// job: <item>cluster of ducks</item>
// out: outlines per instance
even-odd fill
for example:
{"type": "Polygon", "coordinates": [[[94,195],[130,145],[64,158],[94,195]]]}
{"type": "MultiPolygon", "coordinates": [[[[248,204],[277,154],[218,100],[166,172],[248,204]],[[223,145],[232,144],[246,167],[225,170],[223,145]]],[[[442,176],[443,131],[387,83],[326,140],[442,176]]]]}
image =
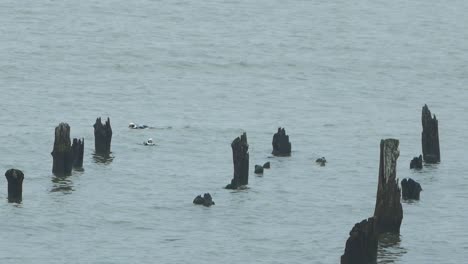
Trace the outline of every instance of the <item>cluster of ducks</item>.
{"type": "MultiPolygon", "coordinates": [[[[131,129],[145,129],[149,128],[149,126],[142,124],[136,124],[132,122],[130,122],[128,127],[131,129]]],[[[154,146],[156,145],[153,140],[154,139],[150,138],[144,142],[143,141],[143,145],[148,146],[154,146]]]]}
{"type": "Polygon", "coordinates": [[[141,124],[129,123],[129,124],[129,128],[134,129],[143,129],[150,128],[146,125],[141,124]]]}

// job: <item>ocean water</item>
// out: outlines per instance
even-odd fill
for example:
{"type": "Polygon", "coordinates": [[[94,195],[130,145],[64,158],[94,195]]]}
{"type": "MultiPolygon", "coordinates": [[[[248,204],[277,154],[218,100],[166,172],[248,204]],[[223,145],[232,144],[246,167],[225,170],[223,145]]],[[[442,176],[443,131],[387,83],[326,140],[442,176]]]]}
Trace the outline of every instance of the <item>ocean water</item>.
{"type": "Polygon", "coordinates": [[[403,204],[404,215],[400,236],[380,243],[378,263],[463,263],[467,260],[468,244],[467,211],[468,165],[464,161],[467,142],[468,60],[468,2],[459,0],[444,2],[432,0],[389,1],[217,0],[198,1],[138,0],[24,1],[2,0],[0,4],[0,169],[18,168],[24,172],[23,204],[7,204],[7,181],[1,179],[0,228],[0,263],[338,263],[353,224],[373,214],[377,185],[380,139],[392,137],[401,140],[397,177],[411,177],[422,184],[421,201],[403,204]],[[70,123],[72,137],[85,137],[84,172],[76,171],[68,178],[55,178],[51,172],[54,129],[60,122],[70,123]],[[409,171],[409,160],[421,153],[421,108],[425,103],[438,118],[442,162],[419,171],[409,171]],[[236,191],[222,189],[231,180],[233,171],[230,142],[246,130],[248,136],[251,171],[248,190],[236,191]],[[99,116],[111,118],[113,160],[103,163],[93,158],[94,140],[92,125],[99,116]],[[279,126],[285,127],[292,144],[293,156],[284,158],[270,157],[272,136],[279,126]],[[207,208],[192,205],[193,197],[209,191],[217,205],[207,208]],[[271,168],[261,177],[253,175],[253,166],[271,161],[271,168]],[[129,130],[128,122],[145,123],[155,129],[129,130]],[[327,167],[317,166],[314,161],[322,155],[328,159],[327,167]],[[158,144],[154,147],[145,147],[141,143],[151,136],[158,144]]]}

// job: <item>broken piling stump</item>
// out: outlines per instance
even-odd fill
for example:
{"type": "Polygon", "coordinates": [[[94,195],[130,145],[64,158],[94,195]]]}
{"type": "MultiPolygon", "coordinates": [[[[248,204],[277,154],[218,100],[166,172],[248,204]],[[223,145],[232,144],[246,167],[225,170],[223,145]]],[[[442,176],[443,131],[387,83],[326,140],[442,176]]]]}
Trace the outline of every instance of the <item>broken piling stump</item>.
{"type": "Polygon", "coordinates": [[[350,235],[346,242],[345,252],[341,257],[341,264],[362,264],[375,263],[377,259],[378,238],[377,234],[374,229],[374,218],[372,217],[355,224],[349,234],[350,235]]]}
{"type": "Polygon", "coordinates": [[[436,163],[440,162],[440,153],[439,140],[438,125],[438,121],[435,115],[431,116],[431,112],[426,104],[422,109],[422,125],[423,129],[422,134],[422,146],[423,158],[426,163],[436,163]]]}
{"type": "Polygon", "coordinates": [[[286,135],[285,129],[280,127],[277,132],[277,133],[274,134],[272,142],[273,149],[272,154],[275,156],[290,156],[291,154],[291,144],[289,141],[289,137],[290,136],[286,135]]]}
{"type": "Polygon", "coordinates": [[[77,168],[78,169],[83,167],[84,146],[84,138],[80,139],[75,138],[74,137],[72,146],[73,158],[73,168],[77,168]]]}
{"type": "Polygon", "coordinates": [[[231,144],[233,155],[234,172],[234,176],[230,183],[224,188],[229,189],[236,189],[240,187],[248,184],[249,168],[249,156],[247,138],[245,131],[241,136],[233,140],[232,144],[231,144]]]}
{"type": "Polygon", "coordinates": [[[411,160],[410,165],[410,169],[422,169],[423,165],[423,159],[421,154],[419,157],[415,157],[411,160]]]}
{"type": "Polygon", "coordinates": [[[110,120],[108,117],[105,124],[102,124],[100,116],[98,119],[97,117],[95,124],[93,125],[94,129],[95,143],[95,153],[101,155],[106,155],[110,154],[111,146],[112,133],[112,129],[110,124],[110,120]]]}
{"type": "Polygon", "coordinates": [[[399,141],[396,139],[387,139],[381,140],[380,149],[380,159],[379,172],[378,187],[374,214],[376,231],[378,234],[387,232],[394,233],[399,233],[400,227],[403,217],[403,209],[400,201],[401,191],[398,185],[398,182],[396,178],[396,170],[397,160],[399,156],[399,141]]]}
{"type": "Polygon", "coordinates": [[[55,135],[54,146],[53,150],[51,154],[53,157],[53,166],[52,171],[54,174],[59,176],[70,175],[71,173],[73,162],[74,159],[70,139],[70,126],[66,123],[60,123],[55,129],[55,135]]]}
{"type": "Polygon", "coordinates": [[[417,182],[410,178],[406,179],[406,178],[401,181],[402,193],[402,198],[405,200],[419,200],[420,198],[420,193],[422,190],[421,185],[417,182]]]}
{"type": "Polygon", "coordinates": [[[201,205],[208,207],[212,206],[210,205],[215,205],[214,201],[212,199],[211,195],[209,193],[205,193],[202,198],[201,194],[200,196],[199,194],[193,201],[194,204],[201,205]]]}
{"type": "Polygon", "coordinates": [[[20,170],[14,169],[10,169],[5,172],[5,176],[8,182],[8,202],[13,203],[21,203],[22,199],[22,184],[24,179],[24,175],[22,171],[20,170]]]}
{"type": "Polygon", "coordinates": [[[254,173],[257,174],[263,174],[264,170],[263,166],[259,165],[255,165],[255,168],[254,173]]]}
{"type": "Polygon", "coordinates": [[[267,162],[263,164],[263,168],[266,169],[270,169],[270,162],[267,162]]]}

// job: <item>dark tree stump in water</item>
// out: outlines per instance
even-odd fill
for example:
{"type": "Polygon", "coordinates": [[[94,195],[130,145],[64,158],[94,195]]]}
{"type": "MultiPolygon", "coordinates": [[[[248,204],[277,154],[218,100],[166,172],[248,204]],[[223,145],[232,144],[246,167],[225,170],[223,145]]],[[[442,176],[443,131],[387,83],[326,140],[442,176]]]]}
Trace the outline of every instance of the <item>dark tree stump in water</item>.
{"type": "Polygon", "coordinates": [[[399,155],[399,141],[395,139],[386,139],[381,141],[380,148],[380,157],[379,176],[375,210],[374,215],[376,227],[376,231],[378,234],[387,232],[394,233],[399,233],[400,227],[403,217],[403,209],[400,201],[401,191],[398,185],[398,182],[396,178],[396,166],[399,155]]]}
{"type": "Polygon", "coordinates": [[[72,146],[73,158],[73,167],[76,168],[82,168],[83,166],[84,145],[84,138],[80,140],[80,139],[75,138],[74,137],[72,146]]]}
{"type": "Polygon", "coordinates": [[[423,165],[423,159],[421,154],[419,157],[415,157],[411,160],[410,165],[410,169],[422,169],[423,165]]]}
{"type": "Polygon", "coordinates": [[[255,168],[254,173],[259,174],[263,174],[264,170],[263,166],[259,165],[255,165],[255,168]]]}
{"type": "Polygon", "coordinates": [[[375,263],[377,259],[378,238],[377,234],[374,229],[374,218],[373,217],[356,224],[352,229],[349,234],[350,236],[347,240],[344,254],[341,257],[341,264],[362,264],[375,263]]]}
{"type": "Polygon", "coordinates": [[[198,205],[202,205],[208,207],[212,206],[210,205],[215,205],[214,201],[212,199],[211,195],[209,193],[205,193],[203,196],[199,195],[194,199],[193,203],[198,205]]]}
{"type": "Polygon", "coordinates": [[[285,129],[280,127],[277,132],[277,133],[274,134],[272,142],[273,149],[272,154],[275,156],[290,156],[291,154],[291,144],[289,141],[289,137],[290,136],[286,135],[285,129]]]}
{"type": "Polygon", "coordinates": [[[22,171],[15,169],[10,169],[5,172],[5,176],[8,182],[8,201],[11,203],[21,203],[22,199],[22,184],[24,179],[24,175],[22,171]]]}
{"type": "Polygon", "coordinates": [[[71,174],[72,167],[74,158],[71,146],[70,137],[70,126],[66,123],[60,123],[55,129],[55,135],[54,146],[53,150],[51,154],[53,157],[53,167],[52,172],[56,175],[62,176],[71,174]]]}
{"type": "Polygon", "coordinates": [[[108,118],[105,124],[102,124],[101,119],[100,117],[96,119],[96,123],[93,125],[94,129],[95,141],[95,150],[96,154],[105,155],[109,154],[111,149],[112,130],[111,127],[110,123],[110,119],[108,118]]]}
{"type": "Polygon", "coordinates": [[[263,168],[266,169],[270,169],[270,162],[266,162],[265,164],[264,162],[263,168]]]}
{"type": "Polygon", "coordinates": [[[422,135],[422,144],[423,158],[426,163],[436,163],[440,162],[440,153],[439,140],[438,125],[438,121],[435,115],[431,118],[431,113],[427,105],[424,105],[422,112],[422,124],[423,128],[422,135]]]}
{"type": "Polygon", "coordinates": [[[406,178],[401,181],[402,191],[402,198],[405,200],[411,200],[411,199],[415,200],[419,200],[420,198],[420,193],[422,190],[421,185],[417,182],[410,178],[406,179],[406,178]]]}
{"type": "Polygon", "coordinates": [[[234,139],[231,145],[233,154],[234,176],[230,184],[226,185],[226,189],[236,189],[240,187],[248,184],[249,168],[249,156],[247,138],[246,133],[242,133],[244,134],[239,137],[234,139]]]}

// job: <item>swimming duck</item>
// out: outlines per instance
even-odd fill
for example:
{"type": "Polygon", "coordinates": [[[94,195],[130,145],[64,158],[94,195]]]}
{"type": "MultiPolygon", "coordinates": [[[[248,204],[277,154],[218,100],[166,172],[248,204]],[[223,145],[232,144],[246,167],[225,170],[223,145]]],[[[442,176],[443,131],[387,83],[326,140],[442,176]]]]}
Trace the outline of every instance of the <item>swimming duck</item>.
{"type": "Polygon", "coordinates": [[[145,143],[144,141],[144,145],[149,146],[154,146],[155,144],[152,139],[153,138],[149,138],[145,143]]]}
{"type": "Polygon", "coordinates": [[[320,157],[322,158],[318,158],[316,161],[317,164],[318,162],[321,166],[325,166],[326,161],[327,162],[325,158],[326,157],[320,157]]]}
{"type": "Polygon", "coordinates": [[[129,128],[134,129],[144,129],[149,127],[147,125],[143,125],[139,124],[138,125],[134,123],[129,123],[129,128]]]}

